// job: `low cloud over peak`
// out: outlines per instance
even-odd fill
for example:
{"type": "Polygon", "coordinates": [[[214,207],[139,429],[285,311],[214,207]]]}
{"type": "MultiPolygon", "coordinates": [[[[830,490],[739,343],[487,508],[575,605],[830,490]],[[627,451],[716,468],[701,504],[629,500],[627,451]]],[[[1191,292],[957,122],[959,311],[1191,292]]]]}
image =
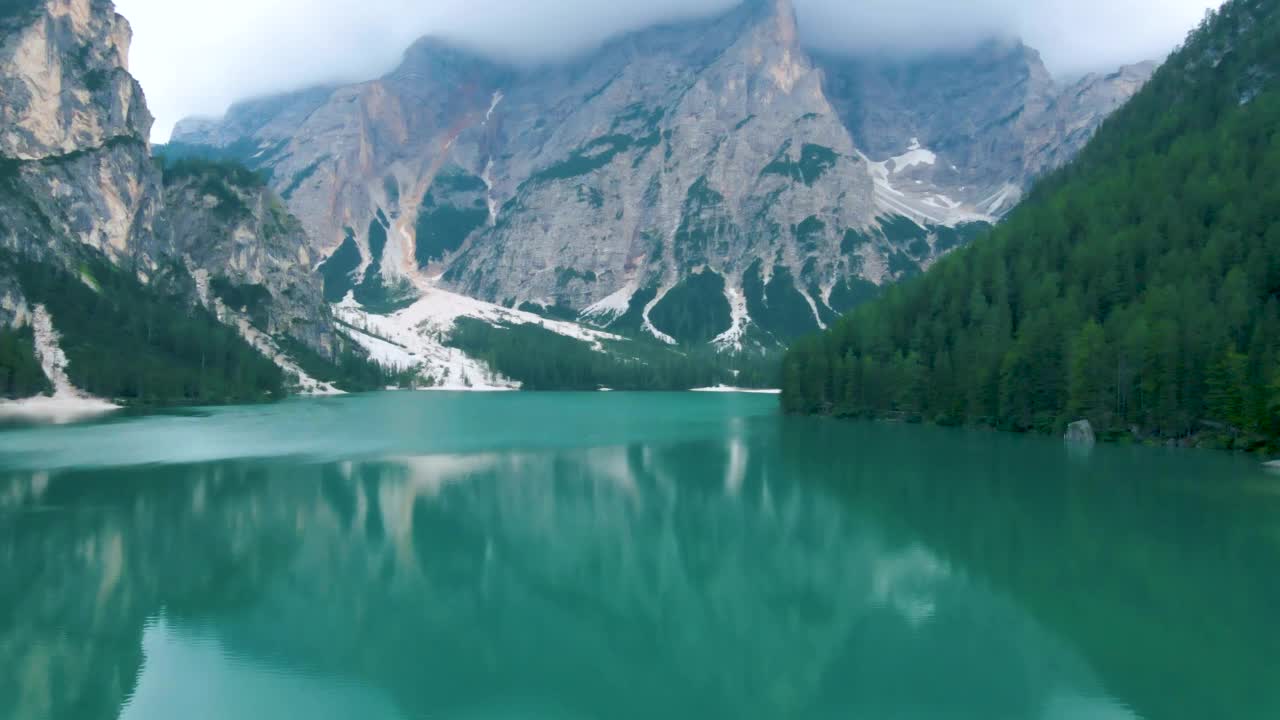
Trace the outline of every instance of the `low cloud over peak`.
{"type": "Polygon", "coordinates": [[[1222,0],[970,0],[958,3],[952,0],[796,0],[806,42],[826,50],[865,53],[917,54],[923,52],[964,49],[988,37],[1020,38],[1040,52],[1052,71],[1059,75],[1070,75],[1164,57],[1203,17],[1206,11],[1221,4],[1222,0]]]}
{"type": "MultiPolygon", "coordinates": [[[[119,11],[131,20],[136,30],[131,69],[142,83],[157,119],[156,140],[166,140],[174,122],[189,114],[218,114],[236,99],[331,81],[356,81],[376,76],[394,66],[404,49],[422,34],[439,35],[482,52],[515,61],[546,61],[586,51],[610,37],[658,23],[709,15],[729,9],[737,0],[643,0],[633,3],[602,3],[597,0],[229,0],[216,3],[194,3],[169,0],[116,0],[119,11]]],[[[1180,41],[1216,0],[805,0],[794,0],[804,42],[826,51],[903,56],[967,48],[989,37],[1020,37],[1040,51],[1055,74],[1074,74],[1162,56],[1180,41]]]]}

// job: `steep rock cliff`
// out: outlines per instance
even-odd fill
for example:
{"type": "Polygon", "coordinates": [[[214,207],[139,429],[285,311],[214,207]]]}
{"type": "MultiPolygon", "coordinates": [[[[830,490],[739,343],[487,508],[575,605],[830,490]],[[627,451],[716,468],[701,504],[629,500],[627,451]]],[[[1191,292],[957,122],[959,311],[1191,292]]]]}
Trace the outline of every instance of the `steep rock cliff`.
{"type": "Polygon", "coordinates": [[[166,401],[146,379],[182,372],[183,353],[196,352],[195,379],[173,382],[195,393],[188,399],[209,399],[203,392],[236,392],[202,380],[205,363],[190,338],[180,347],[164,339],[198,332],[208,344],[224,334],[213,318],[233,327],[242,338],[226,357],[252,358],[255,349],[315,388],[279,348],[294,341],[332,359],[339,351],[331,316],[320,294],[321,282],[312,271],[310,242],[275,194],[260,183],[233,183],[201,173],[179,172],[168,178],[152,156],[149,138],[152,122],[142,90],[127,68],[131,29],[108,0],[43,0],[4,4],[0,18],[0,280],[4,300],[0,318],[5,326],[30,324],[29,308],[46,302],[70,278],[79,278],[79,285],[70,289],[81,301],[71,302],[64,291],[52,318],[55,332],[71,326],[80,366],[73,374],[83,380],[92,374],[86,364],[121,365],[120,358],[137,353],[135,369],[110,368],[93,378],[105,391],[147,401],[166,401]],[[94,314],[143,323],[141,346],[125,327],[116,337],[98,332],[85,316],[94,314]],[[164,331],[154,331],[153,307],[166,324],[164,331]]]}
{"type": "Polygon", "coordinates": [[[318,255],[335,258],[323,268],[331,299],[353,290],[361,304],[396,308],[435,284],[510,306],[577,315],[598,324],[686,343],[711,337],[723,346],[782,340],[819,328],[890,281],[918,272],[1010,208],[1033,177],[1070,157],[1100,121],[1147,78],[1147,65],[1062,86],[1054,82],[1035,52],[1018,43],[990,43],[960,56],[900,63],[814,55],[801,45],[789,0],[750,0],[720,16],[633,32],[575,60],[532,69],[509,67],[428,38],[412,46],[395,72],[363,84],[312,89],[238,104],[222,120],[192,119],[179,124],[174,143],[235,157],[271,173],[273,184],[307,228],[318,255]]]}
{"type": "Polygon", "coordinates": [[[173,234],[175,250],[195,279],[200,302],[226,316],[228,312],[243,316],[270,336],[292,337],[326,354],[333,354],[334,330],[323,299],[320,282],[311,269],[314,265],[304,229],[275,193],[268,189],[259,177],[239,166],[181,161],[164,172],[167,230],[173,234]]]}

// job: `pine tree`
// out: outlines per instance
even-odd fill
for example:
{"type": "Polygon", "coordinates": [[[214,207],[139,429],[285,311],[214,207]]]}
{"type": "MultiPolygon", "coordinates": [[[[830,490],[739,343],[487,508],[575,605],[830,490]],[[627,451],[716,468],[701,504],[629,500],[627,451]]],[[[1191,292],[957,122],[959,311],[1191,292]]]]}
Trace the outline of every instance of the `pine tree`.
{"type": "Polygon", "coordinates": [[[797,344],[784,363],[784,403],[791,411],[830,412],[830,394],[839,388],[835,411],[844,414],[919,413],[929,420],[987,424],[1017,430],[1051,430],[1065,420],[1087,416],[1105,432],[1138,429],[1140,434],[1179,439],[1215,421],[1280,442],[1276,376],[1280,368],[1280,32],[1280,0],[1231,0],[1199,27],[1133,99],[1106,121],[1075,161],[1042,179],[1001,225],[935,264],[926,275],[888,289],[877,301],[858,308],[818,339],[797,344]],[[830,376],[820,384],[808,376],[816,367],[830,376]]]}

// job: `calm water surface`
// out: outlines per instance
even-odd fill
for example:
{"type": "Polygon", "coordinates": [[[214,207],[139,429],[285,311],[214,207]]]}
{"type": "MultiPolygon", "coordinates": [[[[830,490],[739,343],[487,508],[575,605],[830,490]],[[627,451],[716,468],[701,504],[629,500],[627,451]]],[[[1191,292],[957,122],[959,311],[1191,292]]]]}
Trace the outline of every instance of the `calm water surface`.
{"type": "Polygon", "coordinates": [[[218,719],[801,718],[1030,720],[1243,719],[1280,717],[1280,479],[1262,474],[1252,460],[1223,455],[1110,447],[1074,454],[1053,440],[919,427],[783,418],[771,397],[724,395],[383,394],[0,432],[0,719],[218,719]]]}

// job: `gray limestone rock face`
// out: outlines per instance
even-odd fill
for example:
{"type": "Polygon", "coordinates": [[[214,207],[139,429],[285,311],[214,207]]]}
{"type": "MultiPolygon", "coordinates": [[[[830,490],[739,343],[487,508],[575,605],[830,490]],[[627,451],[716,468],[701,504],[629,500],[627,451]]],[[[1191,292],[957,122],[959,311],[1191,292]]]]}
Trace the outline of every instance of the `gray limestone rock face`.
{"type": "Polygon", "coordinates": [[[98,253],[145,283],[164,281],[166,292],[184,294],[193,302],[209,303],[210,283],[239,288],[246,297],[264,297],[262,323],[270,334],[287,334],[324,353],[333,346],[333,327],[314,272],[313,248],[302,227],[273,192],[262,186],[211,185],[206,179],[177,178],[166,187],[161,169],[153,159],[148,138],[152,123],[141,88],[127,70],[130,27],[108,0],[35,0],[0,18],[0,249],[77,273],[84,259],[98,253]],[[236,211],[229,214],[220,199],[233,199],[236,211]],[[184,266],[192,274],[167,272],[184,266]]]}
{"type": "Polygon", "coordinates": [[[153,231],[162,203],[158,172],[151,163],[148,139],[152,122],[140,87],[127,71],[127,55],[132,31],[106,0],[47,0],[32,4],[23,14],[8,18],[0,36],[0,185],[0,246],[39,258],[65,256],[69,248],[61,243],[74,241],[103,253],[118,264],[129,260],[145,278],[168,249],[153,231]]]}
{"type": "Polygon", "coordinates": [[[21,160],[33,160],[92,150],[120,137],[146,140],[153,122],[140,87],[128,72],[128,52],[132,37],[130,26],[108,0],[49,0],[32,4],[26,14],[10,20],[0,34],[0,156],[21,160]]]}
{"type": "Polygon", "coordinates": [[[1135,93],[1154,73],[1154,62],[1127,66],[1110,75],[1089,75],[1065,86],[1054,80],[1036,51],[1019,42],[989,41],[970,51],[945,54],[908,61],[820,55],[818,61],[826,73],[827,90],[860,147],[872,160],[912,164],[897,168],[902,184],[919,185],[997,218],[1012,208],[1035,178],[1065,163],[1080,150],[1103,120],[1135,93]],[[934,156],[927,160],[908,156],[912,147],[925,148],[934,156]]]}
{"type": "Polygon", "coordinates": [[[328,100],[336,88],[332,86],[320,86],[289,93],[238,103],[222,118],[185,118],[176,125],[173,132],[173,138],[183,138],[186,143],[223,148],[231,148],[246,138],[281,141],[290,138],[313,112],[328,100]]]}
{"type": "Polygon", "coordinates": [[[99,147],[24,162],[0,159],[0,185],[5,186],[4,199],[0,199],[0,246],[37,259],[72,262],[78,246],[101,252],[114,263],[134,267],[144,282],[172,250],[165,237],[155,229],[164,207],[159,177],[144,141],[122,135],[99,147]]]}
{"type": "Polygon", "coordinates": [[[335,347],[335,332],[324,302],[320,278],[311,271],[314,261],[301,223],[289,213],[278,196],[246,172],[238,172],[219,165],[202,165],[191,168],[178,167],[165,173],[166,222],[177,252],[196,280],[202,303],[217,310],[217,304],[245,316],[269,336],[290,336],[328,355],[335,347]]]}
{"type": "Polygon", "coordinates": [[[569,308],[602,326],[625,322],[666,340],[680,341],[651,324],[650,312],[667,297],[702,298],[687,285],[708,272],[720,277],[699,287],[723,286],[717,343],[736,346],[749,337],[777,340],[819,328],[890,282],[917,273],[1007,211],[1036,176],[1073,156],[1100,121],[1143,83],[1151,70],[1145,65],[1059,87],[1033,51],[1018,43],[990,43],[962,56],[896,63],[815,55],[801,45],[790,0],[752,0],[713,18],[658,27],[617,38],[580,58],[536,68],[509,67],[429,38],[413,44],[396,70],[374,81],[341,87],[324,87],[238,104],[222,119],[180,123],[173,142],[230,154],[271,173],[271,182],[306,228],[317,257],[331,256],[351,237],[361,256],[357,276],[372,269],[390,286],[414,288],[437,284],[497,303],[569,308]]]}
{"type": "Polygon", "coordinates": [[[740,292],[748,267],[761,260],[766,275],[783,266],[802,279],[809,301],[823,302],[822,291],[852,270],[838,250],[846,228],[868,229],[874,216],[874,188],[863,161],[821,90],[821,77],[799,47],[791,8],[784,3],[747,6],[709,26],[654,30],[602,50],[585,75],[561,71],[546,81],[562,99],[551,116],[536,109],[544,92],[518,87],[503,95],[497,148],[480,154],[500,206],[490,228],[478,230],[445,267],[445,280],[464,291],[487,299],[586,308],[624,288],[657,287],[656,301],[679,281],[706,268],[720,275],[730,291],[740,292]]]}

